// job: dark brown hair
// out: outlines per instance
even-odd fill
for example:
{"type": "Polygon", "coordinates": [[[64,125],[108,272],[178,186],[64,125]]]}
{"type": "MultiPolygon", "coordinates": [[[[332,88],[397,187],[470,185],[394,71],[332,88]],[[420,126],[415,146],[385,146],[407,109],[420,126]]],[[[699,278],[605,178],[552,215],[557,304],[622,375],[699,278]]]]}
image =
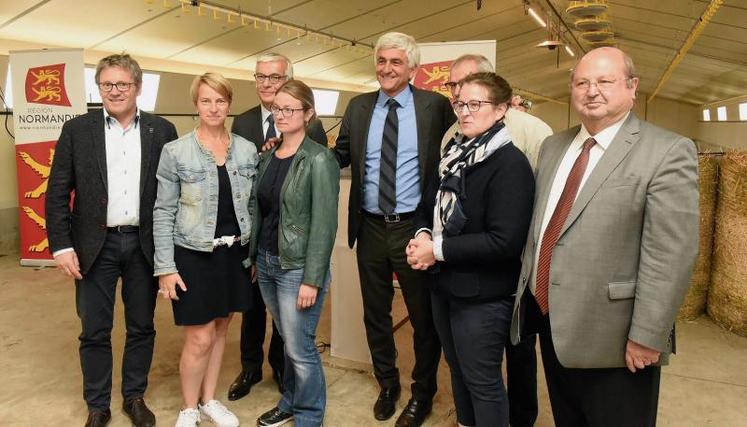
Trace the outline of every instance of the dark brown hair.
{"type": "Polygon", "coordinates": [[[490,99],[494,104],[509,103],[512,97],[512,89],[507,81],[495,73],[489,72],[482,72],[478,73],[470,74],[459,82],[462,85],[469,83],[480,85],[488,90],[488,95],[490,99]]]}

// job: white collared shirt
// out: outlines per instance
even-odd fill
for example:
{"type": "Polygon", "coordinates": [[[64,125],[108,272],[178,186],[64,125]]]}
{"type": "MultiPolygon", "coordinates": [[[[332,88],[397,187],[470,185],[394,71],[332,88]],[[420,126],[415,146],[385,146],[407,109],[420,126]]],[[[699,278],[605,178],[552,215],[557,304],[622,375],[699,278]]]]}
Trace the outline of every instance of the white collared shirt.
{"type": "MultiPolygon", "coordinates": [[[[269,128],[269,124],[267,118],[272,115],[271,111],[267,109],[264,105],[260,103],[263,134],[263,137],[266,141],[267,137],[267,133],[269,128]]],[[[280,133],[276,125],[274,125],[276,137],[280,137],[280,133]]],[[[274,122],[274,116],[273,118],[273,124],[274,122]]]]}
{"type": "Polygon", "coordinates": [[[596,135],[590,135],[583,123],[579,132],[569,146],[559,166],[553,181],[543,216],[539,236],[535,250],[534,263],[535,267],[532,273],[532,279],[530,283],[530,290],[534,293],[536,278],[536,267],[538,263],[540,248],[542,243],[543,235],[555,209],[565,186],[569,174],[576,160],[581,153],[583,144],[588,138],[593,136],[597,143],[590,150],[588,163],[576,194],[576,199],[581,192],[586,181],[615,137],[630,113],[628,113],[619,121],[601,131],[596,135]]]}
{"type": "Polygon", "coordinates": [[[111,227],[123,225],[139,225],[141,153],[140,129],[139,124],[140,114],[139,110],[126,129],[122,128],[121,124],[104,109],[104,116],[108,194],[107,201],[107,227],[111,227]]]}

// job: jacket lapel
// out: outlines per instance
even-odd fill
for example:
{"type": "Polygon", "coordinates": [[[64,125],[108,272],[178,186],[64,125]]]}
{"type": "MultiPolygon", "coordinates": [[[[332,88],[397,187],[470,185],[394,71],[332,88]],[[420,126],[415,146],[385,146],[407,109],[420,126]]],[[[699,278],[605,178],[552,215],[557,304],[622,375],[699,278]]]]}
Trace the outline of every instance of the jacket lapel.
{"type": "Polygon", "coordinates": [[[154,127],[153,129],[151,118],[147,113],[140,112],[140,121],[138,125],[140,132],[141,160],[140,183],[140,195],[142,196],[145,186],[147,180],[149,167],[152,156],[154,127]]]}
{"type": "Polygon", "coordinates": [[[538,165],[538,179],[536,187],[539,191],[536,197],[534,221],[533,225],[534,241],[538,242],[542,223],[552,185],[559,166],[568,148],[574,139],[581,126],[576,126],[568,131],[565,139],[560,141],[552,141],[554,151],[542,165],[538,165]]]}
{"type": "Polygon", "coordinates": [[[252,142],[258,142],[260,147],[264,144],[263,121],[262,123],[261,106],[259,105],[251,112],[252,116],[250,119],[253,123],[250,127],[253,133],[252,138],[256,139],[252,142]]]}
{"type": "Polygon", "coordinates": [[[426,170],[426,165],[430,163],[428,146],[430,138],[429,129],[434,125],[429,122],[431,105],[430,101],[422,97],[418,89],[411,87],[413,94],[413,99],[415,110],[417,129],[418,149],[419,171],[419,176],[422,189],[426,180],[425,172],[426,170]]]}
{"type": "Polygon", "coordinates": [[[92,114],[93,122],[91,127],[93,147],[93,151],[96,157],[101,178],[104,185],[104,189],[108,190],[107,168],[106,149],[104,114],[103,110],[92,114]]]}
{"type": "Polygon", "coordinates": [[[631,112],[628,118],[616,135],[581,189],[572,207],[568,217],[560,233],[560,237],[572,225],[603,183],[628,154],[639,138],[638,134],[639,130],[639,122],[636,116],[631,112]]]}
{"type": "Polygon", "coordinates": [[[366,124],[359,127],[359,136],[361,143],[361,149],[358,154],[358,168],[362,179],[365,172],[365,160],[367,148],[368,135],[373,112],[379,91],[368,93],[370,99],[366,102],[362,102],[359,113],[360,115],[357,119],[366,124]]]}

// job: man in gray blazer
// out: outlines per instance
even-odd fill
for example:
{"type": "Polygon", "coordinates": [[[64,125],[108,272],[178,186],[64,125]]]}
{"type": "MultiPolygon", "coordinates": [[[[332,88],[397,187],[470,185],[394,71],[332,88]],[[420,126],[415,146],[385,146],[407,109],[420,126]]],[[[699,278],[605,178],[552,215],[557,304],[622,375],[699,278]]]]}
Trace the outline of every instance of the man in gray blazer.
{"type": "Polygon", "coordinates": [[[89,411],[86,427],[104,427],[110,420],[112,361],[111,334],[118,278],[122,279],[122,296],[127,334],[122,364],[123,409],[137,427],[155,426],[155,417],[143,401],[152,357],[155,333],[153,319],[158,286],[153,275],[153,209],[157,190],[156,171],[163,145],[178,137],[174,125],[166,120],[139,110],[135,102],[142,85],[142,72],[137,62],[127,54],[107,56],[98,63],[95,76],[104,107],[67,121],[62,128],[50,174],[46,202],[46,213],[49,242],[57,267],[68,276],[75,279],[77,312],[81,321],[80,350],[84,395],[89,411]],[[76,192],[71,211],[71,191],[76,192]]]}
{"type": "Polygon", "coordinates": [[[632,111],[638,82],[632,60],[619,49],[606,47],[592,50],[579,61],[571,77],[571,104],[583,124],[546,138],[539,153],[535,208],[525,248],[512,325],[512,342],[532,332],[539,332],[544,368],[556,426],[643,426],[656,425],[660,369],[673,349],[673,323],[685,295],[697,249],[698,221],[697,159],[695,145],[688,139],[639,120],[632,111]]]}

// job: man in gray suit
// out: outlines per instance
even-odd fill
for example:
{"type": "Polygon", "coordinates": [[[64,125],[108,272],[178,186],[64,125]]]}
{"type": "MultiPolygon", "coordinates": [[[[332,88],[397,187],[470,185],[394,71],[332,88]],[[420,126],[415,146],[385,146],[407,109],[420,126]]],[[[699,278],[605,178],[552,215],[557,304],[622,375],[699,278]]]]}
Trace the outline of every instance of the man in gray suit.
{"type": "Polygon", "coordinates": [[[693,141],[637,119],[632,110],[638,82],[632,60],[619,49],[606,47],[591,50],[579,62],[571,77],[571,103],[583,124],[547,138],[539,153],[535,208],[525,248],[512,325],[512,342],[532,332],[539,332],[544,367],[556,426],[647,426],[656,424],[660,370],[673,348],[673,326],[678,309],[684,298],[698,245],[697,153],[693,141]]]}

